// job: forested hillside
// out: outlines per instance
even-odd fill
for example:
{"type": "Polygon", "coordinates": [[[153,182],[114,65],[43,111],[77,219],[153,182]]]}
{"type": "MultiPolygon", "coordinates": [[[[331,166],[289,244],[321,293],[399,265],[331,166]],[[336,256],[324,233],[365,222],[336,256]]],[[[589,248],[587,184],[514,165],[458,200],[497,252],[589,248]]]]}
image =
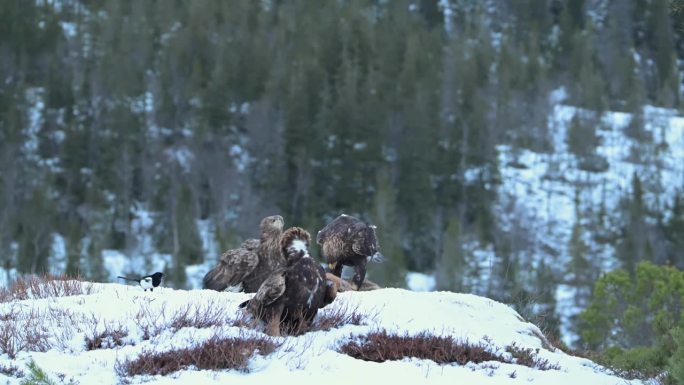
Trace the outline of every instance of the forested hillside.
{"type": "Polygon", "coordinates": [[[677,111],[682,105],[683,12],[679,3],[666,0],[496,0],[182,1],[37,0],[0,2],[0,260],[7,279],[21,273],[65,273],[102,281],[131,270],[165,269],[170,287],[188,287],[216,261],[220,252],[258,234],[258,222],[264,215],[281,214],[287,223],[315,231],[343,211],[376,224],[386,263],[371,267],[369,278],[384,285],[404,287],[407,271],[435,275],[436,289],[478,293],[510,304],[550,333],[572,334],[576,313],[587,305],[599,274],[621,267],[633,273],[641,260],[684,268],[684,124],[677,111]]]}

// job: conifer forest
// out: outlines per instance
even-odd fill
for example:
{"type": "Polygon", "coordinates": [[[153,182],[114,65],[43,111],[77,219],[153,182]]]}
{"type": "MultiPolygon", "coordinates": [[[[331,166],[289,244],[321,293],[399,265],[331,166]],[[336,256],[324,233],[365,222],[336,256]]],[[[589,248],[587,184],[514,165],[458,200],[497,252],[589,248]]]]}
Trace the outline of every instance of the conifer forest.
{"type": "Polygon", "coordinates": [[[603,352],[616,366],[647,362],[661,368],[682,343],[680,366],[684,368],[684,272],[684,15],[684,2],[677,0],[227,0],[0,0],[0,284],[25,274],[62,274],[111,283],[119,273],[165,271],[167,286],[192,290],[224,251],[259,235],[259,221],[267,215],[282,214],[287,226],[302,226],[313,234],[343,212],[375,224],[385,263],[369,265],[368,278],[382,286],[473,293],[506,303],[547,333],[573,347],[603,352]]]}

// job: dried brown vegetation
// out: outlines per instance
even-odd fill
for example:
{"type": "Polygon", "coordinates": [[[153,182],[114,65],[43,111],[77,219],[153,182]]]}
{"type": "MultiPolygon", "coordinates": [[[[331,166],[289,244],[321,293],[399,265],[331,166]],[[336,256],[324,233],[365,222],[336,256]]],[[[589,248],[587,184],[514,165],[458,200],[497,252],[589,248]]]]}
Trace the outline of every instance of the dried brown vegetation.
{"type": "Polygon", "coordinates": [[[235,326],[254,326],[239,311],[237,317],[234,317],[234,311],[227,310],[224,305],[216,301],[210,301],[202,304],[187,304],[183,307],[172,312],[168,312],[164,309],[155,309],[150,306],[142,306],[134,316],[138,325],[142,332],[143,340],[148,340],[160,334],[165,330],[171,330],[176,331],[183,328],[203,328],[218,327],[226,325],[235,326]]]}
{"type": "Polygon", "coordinates": [[[171,317],[169,325],[172,329],[177,330],[185,327],[202,328],[208,328],[214,326],[221,326],[229,323],[230,319],[226,314],[230,314],[221,306],[217,306],[212,301],[203,305],[198,305],[188,304],[184,307],[176,311],[171,317]]]}
{"type": "Polygon", "coordinates": [[[81,282],[78,278],[58,276],[45,275],[43,276],[27,276],[19,278],[8,287],[0,289],[0,303],[4,303],[17,300],[38,299],[42,298],[72,296],[76,295],[89,294],[93,292],[93,287],[91,283],[81,282]]]}
{"type": "Polygon", "coordinates": [[[501,361],[502,357],[489,352],[484,344],[470,344],[466,342],[457,340],[449,336],[444,337],[432,335],[425,332],[412,336],[389,334],[386,330],[374,332],[362,337],[357,341],[351,341],[341,346],[340,352],[355,358],[368,361],[381,362],[392,360],[400,360],[406,357],[413,357],[423,359],[429,359],[438,363],[455,363],[464,364],[468,362],[479,363],[492,360],[501,361]]]}
{"type": "Polygon", "coordinates": [[[116,366],[117,373],[122,377],[144,374],[157,375],[163,375],[187,368],[191,366],[204,370],[236,369],[242,371],[248,371],[248,361],[253,354],[268,355],[278,348],[279,344],[269,337],[257,336],[222,338],[215,337],[195,347],[162,352],[143,352],[139,357],[130,361],[118,362],[116,366]]]}
{"type": "Polygon", "coordinates": [[[391,334],[383,330],[370,333],[357,339],[346,343],[340,347],[339,351],[352,357],[368,361],[381,362],[392,360],[400,360],[407,357],[412,357],[422,359],[428,359],[440,364],[457,363],[462,365],[471,362],[477,364],[488,361],[497,361],[505,363],[514,363],[531,367],[541,370],[560,369],[559,365],[549,363],[547,359],[540,359],[532,349],[522,349],[514,345],[506,350],[514,357],[515,362],[501,354],[491,352],[485,344],[472,344],[468,342],[455,339],[449,336],[436,336],[425,332],[415,335],[401,335],[391,334]]]}
{"type": "Polygon", "coordinates": [[[506,348],[506,351],[510,353],[515,360],[515,363],[541,370],[560,370],[558,363],[553,364],[546,359],[538,357],[539,349],[525,348],[519,347],[514,343],[506,348]]]}
{"type": "Polygon", "coordinates": [[[10,363],[11,364],[3,365],[5,364],[0,364],[0,374],[10,377],[20,378],[25,376],[24,372],[16,366],[10,363]]]}
{"type": "Polygon", "coordinates": [[[92,334],[85,337],[85,346],[86,350],[107,349],[125,345],[124,339],[128,336],[128,331],[121,325],[105,325],[105,329],[100,332],[93,332],[92,334]]]}
{"type": "Polygon", "coordinates": [[[19,308],[13,306],[0,317],[4,320],[0,324],[0,352],[7,354],[10,358],[14,359],[19,351],[37,351],[42,352],[46,351],[50,348],[48,327],[43,323],[43,319],[37,310],[33,309],[27,312],[20,312],[19,308]]]}
{"type": "Polygon", "coordinates": [[[307,331],[327,331],[334,328],[338,328],[347,325],[366,325],[369,317],[358,312],[358,306],[353,308],[347,305],[339,305],[341,306],[329,307],[320,311],[307,331]]]}

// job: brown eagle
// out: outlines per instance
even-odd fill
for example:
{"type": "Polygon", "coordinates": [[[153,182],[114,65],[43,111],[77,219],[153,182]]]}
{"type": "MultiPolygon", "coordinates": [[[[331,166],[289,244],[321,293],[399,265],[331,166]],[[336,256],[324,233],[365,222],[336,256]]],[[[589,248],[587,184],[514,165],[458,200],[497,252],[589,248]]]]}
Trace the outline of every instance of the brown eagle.
{"type": "Polygon", "coordinates": [[[212,290],[221,291],[227,290],[234,291],[256,292],[263,283],[273,271],[285,265],[285,260],[281,253],[280,245],[284,222],[280,214],[263,218],[260,224],[261,235],[259,240],[251,239],[244,241],[240,248],[228,250],[221,255],[218,265],[208,272],[203,279],[203,288],[212,290]]]}
{"type": "Polygon", "coordinates": [[[318,232],[316,240],[317,244],[321,246],[322,253],[328,265],[330,271],[337,277],[341,276],[343,266],[353,266],[355,271],[352,281],[354,285],[353,289],[358,290],[362,288],[366,273],[366,266],[368,261],[381,262],[385,259],[379,251],[379,245],[374,226],[368,224],[352,216],[342,214],[335,219],[318,232]]]}
{"type": "Polygon", "coordinates": [[[332,302],[336,296],[337,292],[334,284],[327,281],[324,269],[310,255],[308,251],[310,236],[306,230],[298,227],[291,227],[282,236],[281,249],[287,260],[286,267],[275,271],[261,286],[253,298],[240,304],[239,308],[245,308],[257,318],[266,323],[266,333],[273,336],[280,335],[281,329],[296,332],[304,330],[311,324],[319,309],[332,302]]]}

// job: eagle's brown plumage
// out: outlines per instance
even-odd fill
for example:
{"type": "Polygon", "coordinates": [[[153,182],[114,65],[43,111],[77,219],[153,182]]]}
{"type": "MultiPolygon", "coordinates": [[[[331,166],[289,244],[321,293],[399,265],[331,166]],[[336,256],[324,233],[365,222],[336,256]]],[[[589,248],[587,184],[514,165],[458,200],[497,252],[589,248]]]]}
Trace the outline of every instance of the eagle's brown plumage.
{"type": "Polygon", "coordinates": [[[287,230],[282,237],[281,248],[287,259],[287,266],[272,273],[259,289],[252,299],[241,304],[240,307],[246,307],[253,315],[266,323],[266,332],[271,335],[280,335],[281,328],[288,330],[301,330],[310,324],[320,308],[325,306],[333,301],[336,295],[336,287],[326,280],[325,271],[308,253],[308,244],[311,235],[303,229],[294,227],[287,230]]]}
{"type": "Polygon", "coordinates": [[[321,246],[322,252],[331,272],[336,276],[340,277],[344,265],[354,267],[355,272],[352,281],[355,286],[354,290],[362,289],[366,271],[366,265],[369,260],[380,262],[385,259],[379,252],[379,245],[375,231],[375,226],[370,225],[352,216],[342,214],[335,219],[318,232],[316,242],[321,246]]]}
{"type": "Polygon", "coordinates": [[[203,288],[221,291],[228,289],[237,291],[256,292],[272,271],[285,265],[285,261],[281,254],[280,243],[284,221],[282,217],[278,215],[263,218],[260,224],[261,235],[259,240],[253,239],[248,239],[237,249],[228,250],[220,257],[219,264],[207,273],[203,280],[203,288]]]}

